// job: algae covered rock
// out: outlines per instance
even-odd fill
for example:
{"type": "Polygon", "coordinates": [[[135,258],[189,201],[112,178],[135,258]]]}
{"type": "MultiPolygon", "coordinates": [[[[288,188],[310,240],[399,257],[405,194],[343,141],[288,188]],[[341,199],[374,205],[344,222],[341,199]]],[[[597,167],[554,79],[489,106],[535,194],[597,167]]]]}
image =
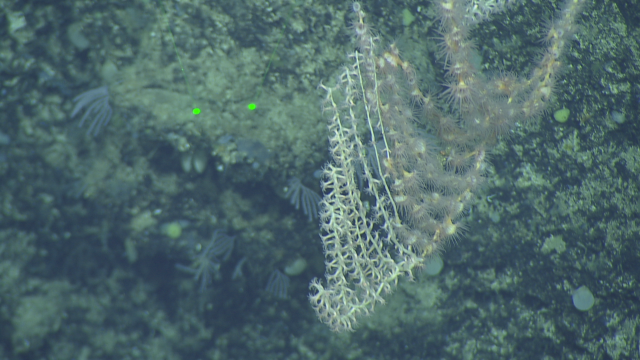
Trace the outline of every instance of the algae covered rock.
{"type": "Polygon", "coordinates": [[[16,310],[12,319],[14,330],[12,336],[12,342],[16,353],[26,352],[43,344],[46,337],[59,330],[65,315],[65,309],[63,293],[66,293],[71,286],[65,282],[53,282],[46,285],[43,293],[35,295],[26,296],[22,298],[16,310]]]}

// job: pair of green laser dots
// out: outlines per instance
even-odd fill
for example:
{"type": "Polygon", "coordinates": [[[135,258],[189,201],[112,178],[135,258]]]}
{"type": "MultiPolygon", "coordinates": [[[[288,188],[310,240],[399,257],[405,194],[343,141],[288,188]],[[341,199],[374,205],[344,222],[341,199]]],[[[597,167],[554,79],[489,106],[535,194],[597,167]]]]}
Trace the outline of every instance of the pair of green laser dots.
{"type": "MultiPolygon", "coordinates": [[[[180,57],[178,51],[174,36],[172,32],[170,24],[168,18],[168,13],[166,9],[162,3],[162,7],[164,11],[168,29],[174,50],[176,54],[185,82],[188,91],[193,103],[192,113],[197,116],[201,111],[199,107],[196,106],[196,101],[190,86],[188,80],[185,70],[180,57]]],[[[256,93],[257,94],[253,97],[256,101],[260,94],[276,52],[279,47],[284,36],[284,30],[280,36],[276,45],[270,57],[266,70],[265,70],[261,84],[258,88],[256,93]]],[[[256,109],[256,105],[255,102],[251,102],[247,105],[247,109],[251,111],[256,109]]],[[[286,23],[285,26],[286,29],[286,23]]]]}

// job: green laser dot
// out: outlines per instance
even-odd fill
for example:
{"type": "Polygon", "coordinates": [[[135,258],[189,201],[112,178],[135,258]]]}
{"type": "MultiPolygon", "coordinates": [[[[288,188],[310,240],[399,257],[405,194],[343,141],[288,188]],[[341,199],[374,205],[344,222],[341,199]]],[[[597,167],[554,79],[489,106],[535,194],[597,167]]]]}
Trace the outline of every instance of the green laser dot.
{"type": "Polygon", "coordinates": [[[193,111],[192,111],[194,115],[198,115],[200,113],[200,109],[198,108],[194,108],[193,111]]]}
{"type": "Polygon", "coordinates": [[[256,106],[255,103],[251,103],[247,105],[247,108],[250,110],[255,110],[256,106]]]}

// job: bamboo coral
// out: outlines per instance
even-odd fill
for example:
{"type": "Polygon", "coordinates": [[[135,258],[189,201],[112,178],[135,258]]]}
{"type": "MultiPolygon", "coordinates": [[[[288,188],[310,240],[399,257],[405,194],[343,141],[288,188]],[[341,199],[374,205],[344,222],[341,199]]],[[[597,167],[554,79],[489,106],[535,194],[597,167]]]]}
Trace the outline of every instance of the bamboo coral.
{"type": "Polygon", "coordinates": [[[441,96],[450,103],[450,107],[440,108],[431,94],[424,95],[418,86],[414,67],[402,58],[397,47],[393,44],[386,50],[380,50],[380,39],[372,34],[360,4],[354,3],[352,29],[358,48],[348,56],[352,64],[344,69],[335,87],[319,86],[327,92],[322,109],[328,116],[330,162],[324,167],[322,184],[324,196],[320,206],[320,225],[326,260],[326,284],[315,278],[311,283],[310,301],[320,319],[335,331],[352,330],[359,316],[370,313],[377,303],[384,303],[384,294],[390,292],[401,276],[412,277],[412,270],[424,264],[425,259],[441,250],[447,242],[458,237],[463,227],[461,216],[484,179],[487,152],[495,141],[519,122],[531,120],[544,111],[553,91],[557,74],[562,64],[562,54],[575,27],[575,20],[586,0],[568,0],[556,20],[550,24],[545,41],[547,49],[530,79],[520,80],[507,72],[491,80],[473,66],[470,59],[474,45],[468,36],[475,25],[507,7],[512,0],[439,0],[435,5],[440,17],[441,53],[444,57],[447,80],[441,96]],[[413,104],[419,106],[426,122],[435,131],[430,136],[416,126],[413,104]],[[374,200],[369,209],[362,198],[363,191],[374,200]],[[361,176],[364,180],[362,186],[358,186],[361,176]]]}

